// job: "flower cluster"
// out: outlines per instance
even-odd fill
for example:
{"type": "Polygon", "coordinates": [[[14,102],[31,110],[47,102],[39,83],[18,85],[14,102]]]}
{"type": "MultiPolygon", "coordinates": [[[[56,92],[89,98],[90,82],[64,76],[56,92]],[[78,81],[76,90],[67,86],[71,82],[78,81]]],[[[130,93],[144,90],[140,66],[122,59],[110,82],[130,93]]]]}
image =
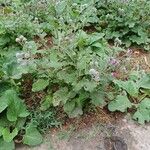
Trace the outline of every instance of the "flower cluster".
{"type": "Polygon", "coordinates": [[[93,79],[94,80],[97,82],[100,81],[100,77],[99,72],[95,69],[93,68],[89,70],[89,73],[93,79]]]}
{"type": "Polygon", "coordinates": [[[39,20],[36,16],[33,21],[33,23],[38,24],[39,24],[39,20]]]}
{"type": "Polygon", "coordinates": [[[112,57],[109,59],[109,64],[112,66],[117,66],[119,63],[120,62],[116,59],[112,57]]]}
{"type": "Polygon", "coordinates": [[[17,52],[16,54],[17,62],[19,65],[24,66],[28,65],[29,61],[30,55],[29,53],[21,52],[17,52]]]}
{"type": "Polygon", "coordinates": [[[17,39],[16,37],[16,42],[19,43],[24,43],[28,40],[22,35],[20,35],[17,39]]]}

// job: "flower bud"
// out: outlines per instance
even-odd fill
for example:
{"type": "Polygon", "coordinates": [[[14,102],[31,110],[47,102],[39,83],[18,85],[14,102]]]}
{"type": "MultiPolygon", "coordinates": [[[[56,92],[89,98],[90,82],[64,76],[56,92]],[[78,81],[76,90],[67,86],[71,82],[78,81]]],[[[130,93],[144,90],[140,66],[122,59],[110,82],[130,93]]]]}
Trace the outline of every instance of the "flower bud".
{"type": "Polygon", "coordinates": [[[30,58],[30,54],[29,53],[25,53],[24,56],[26,59],[30,58]]]}
{"type": "Polygon", "coordinates": [[[16,54],[16,58],[19,58],[17,59],[21,58],[21,60],[24,56],[24,53],[22,51],[21,53],[17,52],[16,54]]]}
{"type": "Polygon", "coordinates": [[[17,37],[15,41],[18,43],[20,42],[20,39],[18,38],[17,37]]]}

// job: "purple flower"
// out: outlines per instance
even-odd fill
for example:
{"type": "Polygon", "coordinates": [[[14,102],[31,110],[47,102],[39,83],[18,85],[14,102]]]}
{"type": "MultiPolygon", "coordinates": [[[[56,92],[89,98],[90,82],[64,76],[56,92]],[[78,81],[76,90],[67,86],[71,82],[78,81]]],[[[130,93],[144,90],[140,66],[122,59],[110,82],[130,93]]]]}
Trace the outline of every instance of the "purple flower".
{"type": "Polygon", "coordinates": [[[133,51],[130,49],[128,49],[126,55],[130,56],[131,55],[133,51]]]}
{"type": "Polygon", "coordinates": [[[112,72],[111,75],[115,78],[119,75],[115,72],[112,72]]]}
{"type": "Polygon", "coordinates": [[[109,63],[111,65],[116,66],[120,63],[119,62],[118,60],[114,58],[110,58],[109,63]]]}

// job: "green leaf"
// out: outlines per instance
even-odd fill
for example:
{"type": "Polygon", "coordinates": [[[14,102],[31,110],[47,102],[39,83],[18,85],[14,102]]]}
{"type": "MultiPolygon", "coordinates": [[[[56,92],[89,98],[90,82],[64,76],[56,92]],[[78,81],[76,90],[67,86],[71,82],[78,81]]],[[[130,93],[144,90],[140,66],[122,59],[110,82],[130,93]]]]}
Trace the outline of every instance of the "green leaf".
{"type": "Polygon", "coordinates": [[[36,128],[32,126],[30,126],[26,128],[26,132],[23,138],[23,143],[31,146],[35,146],[41,144],[43,139],[42,136],[36,128]]]}
{"type": "Polygon", "coordinates": [[[42,103],[40,107],[40,110],[44,111],[48,109],[52,104],[52,96],[51,95],[47,95],[45,99],[42,103]]]}
{"type": "Polygon", "coordinates": [[[88,93],[83,91],[83,92],[80,93],[78,98],[75,98],[70,101],[66,101],[68,102],[64,105],[64,110],[68,115],[71,119],[72,118],[79,116],[77,115],[82,115],[83,113],[82,109],[85,104],[87,98],[89,98],[89,94],[88,93]]]}
{"type": "Polygon", "coordinates": [[[0,126],[0,136],[2,136],[2,133],[4,129],[4,127],[0,126]]]}
{"type": "Polygon", "coordinates": [[[6,96],[7,95],[0,97],[0,113],[5,110],[8,106],[8,100],[6,96]]]}
{"type": "Polygon", "coordinates": [[[18,129],[16,127],[11,133],[9,128],[4,128],[2,132],[3,137],[4,141],[9,142],[11,142],[18,133],[18,129]]]}
{"type": "Polygon", "coordinates": [[[131,80],[128,81],[114,80],[114,83],[118,85],[119,87],[123,89],[132,96],[134,97],[138,97],[139,89],[138,85],[133,81],[132,80],[130,81],[131,80]]]}
{"type": "Polygon", "coordinates": [[[75,100],[72,100],[68,102],[64,105],[64,111],[68,114],[72,114],[70,113],[74,110],[75,106],[75,100]]]}
{"type": "Polygon", "coordinates": [[[5,127],[9,125],[10,126],[14,126],[14,122],[10,122],[7,118],[6,114],[4,115],[0,115],[0,126],[5,127]]]}
{"type": "Polygon", "coordinates": [[[128,96],[118,95],[115,100],[111,101],[108,105],[108,109],[113,112],[115,111],[119,111],[124,112],[128,109],[126,108],[131,108],[132,106],[132,104],[127,97],[128,96]]]}
{"type": "Polygon", "coordinates": [[[10,40],[9,36],[4,35],[2,36],[1,34],[0,41],[0,46],[3,46],[10,42],[10,40]]]}
{"type": "Polygon", "coordinates": [[[148,74],[145,75],[145,76],[141,78],[138,84],[139,84],[139,87],[146,89],[150,89],[150,75],[148,74]]]}
{"type": "Polygon", "coordinates": [[[5,98],[6,98],[8,102],[7,115],[7,119],[10,121],[16,121],[18,117],[26,117],[30,114],[29,113],[26,108],[26,106],[23,102],[17,95],[17,93],[13,90],[7,90],[5,93],[5,98]]]}
{"type": "Polygon", "coordinates": [[[76,91],[77,92],[83,88],[84,88],[85,92],[86,91],[92,92],[97,86],[98,85],[97,82],[93,81],[90,81],[84,78],[78,82],[74,87],[74,91],[76,91]]]}
{"type": "Polygon", "coordinates": [[[96,42],[104,37],[105,34],[103,33],[95,33],[91,35],[90,36],[88,40],[90,41],[88,41],[90,45],[94,43],[95,42],[96,42]]]}
{"type": "Polygon", "coordinates": [[[60,15],[62,12],[63,14],[63,12],[65,9],[67,4],[66,1],[58,1],[58,3],[57,3],[55,8],[58,15],[60,15]]]}
{"type": "Polygon", "coordinates": [[[19,130],[23,129],[24,126],[26,122],[26,118],[18,118],[17,122],[15,123],[15,127],[19,130]]]}
{"type": "Polygon", "coordinates": [[[95,91],[97,92],[92,92],[91,95],[91,103],[95,105],[96,106],[101,106],[102,107],[106,105],[104,94],[103,92],[95,91]]]}
{"type": "Polygon", "coordinates": [[[134,113],[133,118],[133,119],[137,120],[140,124],[144,124],[145,122],[149,122],[150,120],[150,98],[146,98],[143,100],[142,101],[139,105],[136,112],[134,113]]]}
{"type": "Polygon", "coordinates": [[[22,104],[24,103],[19,100],[21,99],[17,99],[17,97],[15,100],[14,98],[7,109],[7,119],[10,121],[16,121],[18,117],[26,117],[30,114],[29,113],[26,108],[25,104],[22,104]]]}
{"type": "Polygon", "coordinates": [[[0,139],[0,150],[15,150],[15,145],[13,141],[9,142],[4,141],[1,137],[0,139]]]}
{"type": "Polygon", "coordinates": [[[32,90],[33,92],[37,92],[45,89],[49,84],[49,80],[47,79],[38,79],[34,84],[33,82],[32,90]]]}
{"type": "Polygon", "coordinates": [[[80,115],[83,115],[83,112],[82,107],[75,107],[75,108],[72,112],[68,114],[70,118],[74,118],[80,115]]]}
{"type": "Polygon", "coordinates": [[[150,97],[150,89],[143,89],[139,90],[143,93],[145,94],[143,95],[150,97]]]}
{"type": "Polygon", "coordinates": [[[68,89],[69,88],[66,87],[62,88],[56,91],[53,95],[53,106],[57,106],[61,103],[59,102],[63,102],[65,104],[67,102],[68,98],[68,89]]]}
{"type": "Polygon", "coordinates": [[[85,92],[86,91],[92,92],[97,86],[98,85],[97,82],[93,81],[89,81],[87,80],[84,85],[85,92]]]}
{"type": "Polygon", "coordinates": [[[62,70],[58,72],[57,75],[58,79],[62,80],[67,83],[69,84],[70,82],[71,84],[75,82],[77,76],[76,72],[70,73],[66,72],[68,71],[62,70]]]}
{"type": "Polygon", "coordinates": [[[82,57],[78,59],[77,64],[77,70],[78,68],[81,72],[81,70],[85,70],[87,67],[87,65],[90,61],[91,60],[89,56],[82,56],[82,57]]]}

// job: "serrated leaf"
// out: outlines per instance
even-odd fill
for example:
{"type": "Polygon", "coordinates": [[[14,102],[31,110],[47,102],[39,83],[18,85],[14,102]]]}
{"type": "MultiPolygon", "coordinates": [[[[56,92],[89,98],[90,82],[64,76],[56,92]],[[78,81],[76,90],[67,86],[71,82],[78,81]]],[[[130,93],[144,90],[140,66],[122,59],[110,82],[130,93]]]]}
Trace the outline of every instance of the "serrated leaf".
{"type": "Polygon", "coordinates": [[[100,106],[101,107],[105,106],[106,103],[104,97],[104,93],[97,91],[96,92],[92,92],[91,95],[91,103],[95,105],[96,106],[100,106]]]}
{"type": "Polygon", "coordinates": [[[86,69],[87,67],[87,65],[91,60],[89,56],[82,56],[82,57],[78,59],[77,64],[77,69],[79,69],[81,71],[86,69]]]}
{"type": "Polygon", "coordinates": [[[132,96],[134,97],[138,97],[139,89],[138,85],[133,81],[128,80],[130,81],[128,81],[114,80],[114,83],[118,85],[119,87],[123,89],[132,96]]]}
{"type": "Polygon", "coordinates": [[[33,93],[34,92],[37,92],[45,89],[49,84],[49,80],[47,79],[38,79],[37,81],[33,83],[32,88],[33,93]]]}
{"type": "Polygon", "coordinates": [[[57,106],[61,103],[59,102],[63,102],[65,104],[68,99],[68,89],[69,88],[65,87],[63,88],[62,88],[56,91],[53,95],[53,106],[57,106]]]}
{"type": "Polygon", "coordinates": [[[15,145],[13,141],[9,142],[5,142],[1,137],[0,139],[0,150],[15,150],[15,145]]]}
{"type": "Polygon", "coordinates": [[[57,77],[61,80],[65,81],[67,83],[74,83],[76,79],[77,75],[76,72],[70,73],[66,72],[68,71],[63,70],[61,71],[60,71],[57,73],[57,77]]]}
{"type": "Polygon", "coordinates": [[[91,92],[97,87],[97,83],[94,81],[89,81],[87,80],[84,85],[84,89],[87,91],[91,92]]]}
{"type": "Polygon", "coordinates": [[[81,90],[83,87],[85,91],[87,91],[92,92],[97,86],[98,85],[97,82],[93,81],[90,81],[86,79],[84,79],[80,80],[75,86],[74,84],[74,91],[79,92],[77,91],[81,90]]]}
{"type": "Polygon", "coordinates": [[[18,133],[18,129],[16,127],[11,133],[9,128],[4,128],[2,132],[3,138],[5,142],[11,142],[18,133]]]}
{"type": "Polygon", "coordinates": [[[23,138],[23,143],[31,146],[35,146],[41,144],[43,140],[43,138],[41,134],[39,132],[35,127],[30,126],[26,128],[26,132],[23,138]]]}
{"type": "Polygon", "coordinates": [[[115,100],[111,101],[108,105],[108,109],[113,112],[115,111],[119,111],[124,112],[128,109],[126,108],[131,108],[132,106],[132,104],[127,97],[128,96],[118,95],[115,100]]]}
{"type": "Polygon", "coordinates": [[[133,119],[137,120],[140,124],[144,124],[145,122],[149,122],[150,120],[150,98],[146,98],[143,100],[142,101],[139,105],[136,112],[134,113],[133,118],[133,119]]]}

